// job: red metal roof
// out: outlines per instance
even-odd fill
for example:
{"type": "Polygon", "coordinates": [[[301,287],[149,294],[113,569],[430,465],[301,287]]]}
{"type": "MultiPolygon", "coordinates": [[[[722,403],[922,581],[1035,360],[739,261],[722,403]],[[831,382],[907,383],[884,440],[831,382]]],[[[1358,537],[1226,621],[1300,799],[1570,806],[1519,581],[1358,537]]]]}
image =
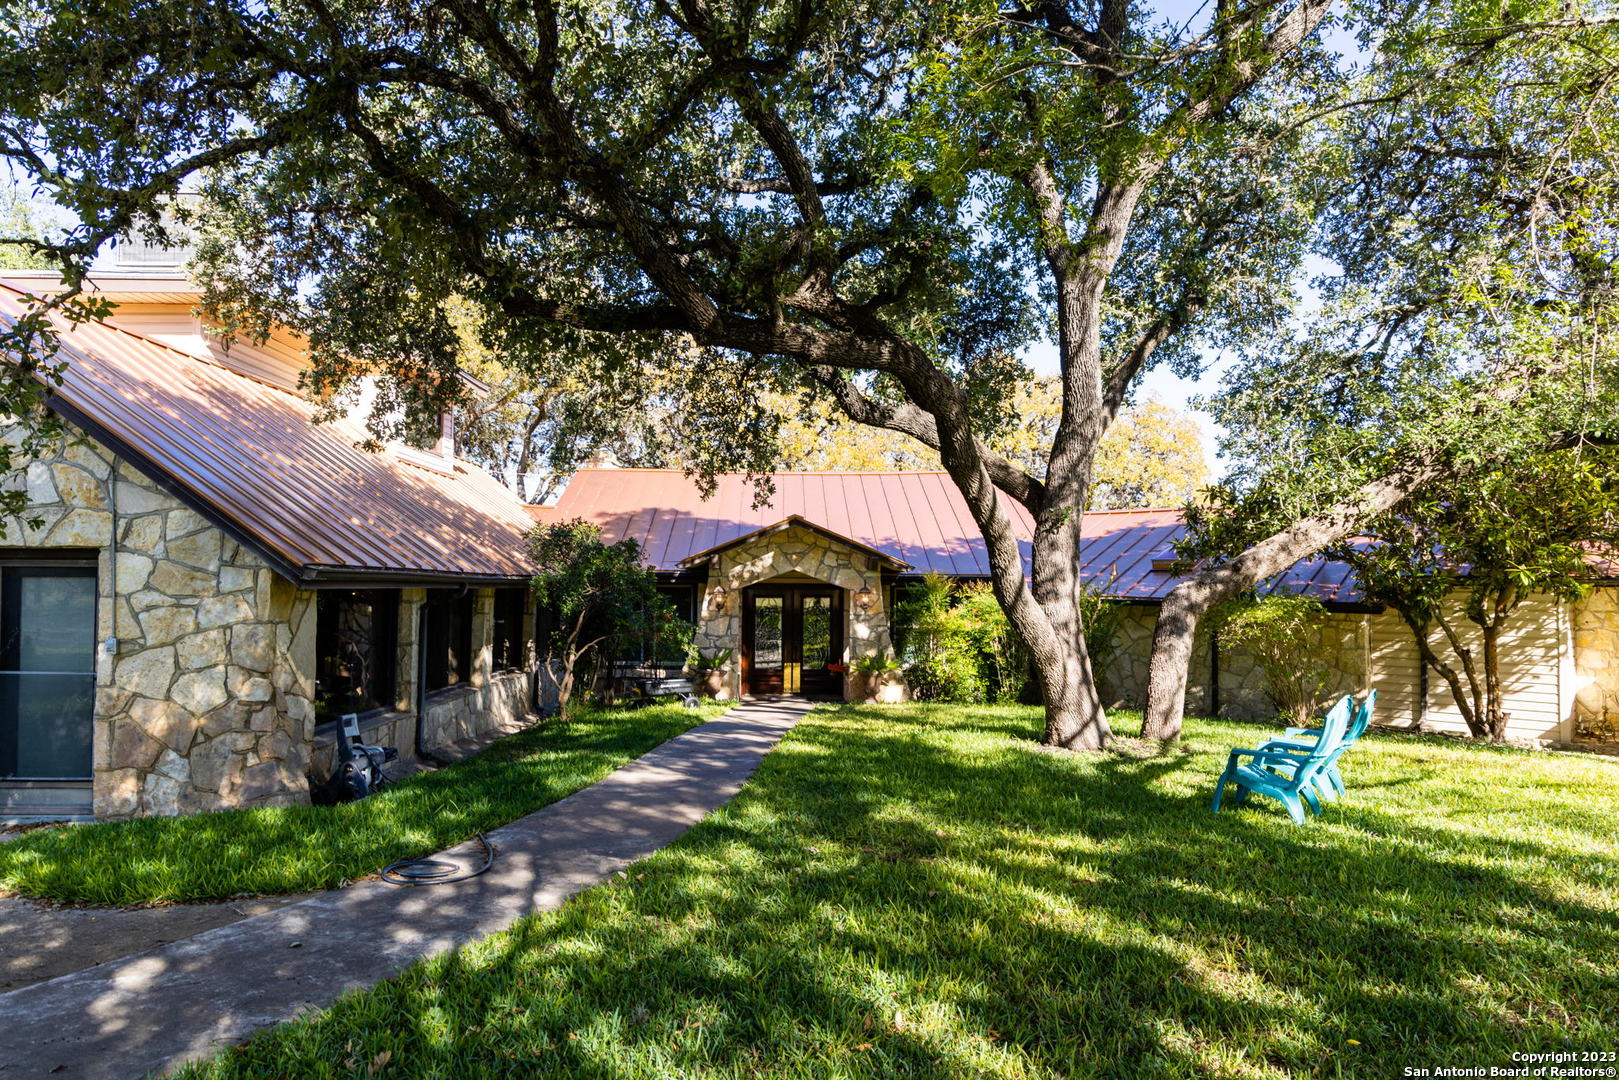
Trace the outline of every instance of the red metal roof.
{"type": "MultiPolygon", "coordinates": [[[[85,428],[293,576],[377,575],[523,578],[533,573],[522,542],[533,521],[520,501],[484,471],[464,462],[443,462],[443,469],[411,463],[396,451],[369,452],[358,447],[368,436],[361,424],[350,419],[315,425],[312,402],[126,330],[94,322],[63,328],[58,358],[68,366],[52,401],[65,418],[85,428]]],[[[0,324],[9,325],[25,309],[21,291],[0,282],[0,324]]]]}
{"type": "MultiPolygon", "coordinates": [[[[935,572],[964,577],[988,577],[989,567],[984,543],[957,488],[944,472],[774,473],[775,495],[763,507],[752,507],[754,490],[742,474],[721,475],[713,498],[705,501],[693,481],[677,470],[587,469],[574,475],[555,508],[543,508],[546,520],[584,519],[600,526],[609,542],[631,537],[639,542],[653,569],[677,572],[682,561],[796,515],[909,565],[918,573],[935,572]]],[[[1151,565],[1184,533],[1178,509],[1145,509],[1088,512],[1082,522],[1083,571],[1087,585],[1113,596],[1142,601],[1161,600],[1178,578],[1151,565]]],[[[1267,585],[1266,590],[1304,592],[1326,602],[1359,602],[1362,598],[1352,573],[1346,565],[1315,558],[1302,562],[1267,585]]],[[[1006,499],[1025,561],[1029,558],[1033,521],[1022,506],[1006,499]]]]}
{"type": "Polygon", "coordinates": [[[747,543],[758,538],[784,531],[794,526],[799,526],[820,534],[847,547],[862,551],[889,564],[890,568],[901,571],[912,570],[911,565],[850,537],[834,532],[800,515],[790,515],[780,521],[737,537],[686,557],[679,562],[682,567],[692,567],[706,562],[719,553],[732,547],[747,543]]]}

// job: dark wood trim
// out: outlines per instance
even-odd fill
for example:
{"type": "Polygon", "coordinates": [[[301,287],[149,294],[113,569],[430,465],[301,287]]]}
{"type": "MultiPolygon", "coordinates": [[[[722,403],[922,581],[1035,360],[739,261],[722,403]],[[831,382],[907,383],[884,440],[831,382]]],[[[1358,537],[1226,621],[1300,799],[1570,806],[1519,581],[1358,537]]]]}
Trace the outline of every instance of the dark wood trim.
{"type": "Polygon", "coordinates": [[[825,597],[830,600],[829,623],[829,663],[843,663],[847,613],[845,589],[827,584],[776,583],[743,588],[740,640],[738,650],[742,694],[799,695],[842,697],[841,677],[833,672],[825,682],[817,681],[807,688],[804,684],[803,660],[804,602],[807,597],[825,597]],[[780,598],[782,606],[782,659],[779,685],[755,687],[754,644],[757,600],[768,597],[780,598]]]}

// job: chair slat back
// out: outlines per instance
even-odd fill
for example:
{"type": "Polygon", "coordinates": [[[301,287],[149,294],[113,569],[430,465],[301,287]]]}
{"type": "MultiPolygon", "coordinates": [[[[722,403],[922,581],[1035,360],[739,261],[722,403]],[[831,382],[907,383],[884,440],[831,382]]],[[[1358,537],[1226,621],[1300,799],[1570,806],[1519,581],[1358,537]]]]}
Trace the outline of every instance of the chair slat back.
{"type": "MultiPolygon", "coordinates": [[[[1322,722],[1321,733],[1315,745],[1307,753],[1306,764],[1312,767],[1325,759],[1337,749],[1344,738],[1346,730],[1355,714],[1355,703],[1352,695],[1345,695],[1329,709],[1322,722]]],[[[1301,766],[1297,774],[1302,775],[1309,771],[1301,766]]]]}
{"type": "Polygon", "coordinates": [[[1353,722],[1350,726],[1343,740],[1346,747],[1359,739],[1369,727],[1378,693],[1375,688],[1369,691],[1365,699],[1358,708],[1353,722]]]}

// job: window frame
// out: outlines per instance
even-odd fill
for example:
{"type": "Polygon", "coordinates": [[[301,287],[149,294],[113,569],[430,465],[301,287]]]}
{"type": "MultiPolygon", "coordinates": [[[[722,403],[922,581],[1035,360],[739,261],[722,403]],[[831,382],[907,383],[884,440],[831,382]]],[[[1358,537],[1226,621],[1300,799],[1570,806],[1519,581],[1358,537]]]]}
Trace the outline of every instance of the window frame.
{"type": "Polygon", "coordinates": [[[329,723],[350,712],[365,716],[395,710],[400,685],[398,656],[401,604],[400,589],[365,589],[318,590],[316,594],[315,674],[316,694],[313,704],[318,724],[329,723]],[[334,625],[338,602],[357,602],[362,597],[370,606],[372,644],[377,675],[375,689],[352,703],[364,705],[359,708],[339,708],[321,685],[334,677],[328,673],[328,661],[334,659],[323,646],[323,641],[337,629],[334,625]]]}
{"type": "Polygon", "coordinates": [[[497,588],[493,590],[492,670],[497,674],[525,670],[529,640],[526,614],[529,589],[525,586],[497,588]]]}
{"type": "Polygon", "coordinates": [[[476,609],[477,589],[469,589],[460,596],[455,588],[429,589],[425,603],[426,615],[423,638],[418,647],[424,651],[423,667],[424,693],[431,694],[464,687],[470,683],[472,674],[472,626],[476,609]],[[452,672],[449,661],[452,655],[457,659],[452,672]]]}

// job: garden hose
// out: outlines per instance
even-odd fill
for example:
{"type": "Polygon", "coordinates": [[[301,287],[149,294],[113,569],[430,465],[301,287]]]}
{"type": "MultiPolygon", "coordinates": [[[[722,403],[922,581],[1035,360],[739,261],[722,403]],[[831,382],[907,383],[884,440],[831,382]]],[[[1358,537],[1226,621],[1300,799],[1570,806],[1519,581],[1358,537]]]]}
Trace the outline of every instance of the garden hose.
{"type": "Polygon", "coordinates": [[[401,860],[390,864],[381,871],[382,880],[390,884],[402,886],[416,886],[446,884],[468,880],[484,873],[491,868],[494,858],[494,850],[483,833],[479,832],[475,836],[484,849],[484,859],[482,865],[470,870],[464,869],[461,864],[426,858],[401,860]]]}

